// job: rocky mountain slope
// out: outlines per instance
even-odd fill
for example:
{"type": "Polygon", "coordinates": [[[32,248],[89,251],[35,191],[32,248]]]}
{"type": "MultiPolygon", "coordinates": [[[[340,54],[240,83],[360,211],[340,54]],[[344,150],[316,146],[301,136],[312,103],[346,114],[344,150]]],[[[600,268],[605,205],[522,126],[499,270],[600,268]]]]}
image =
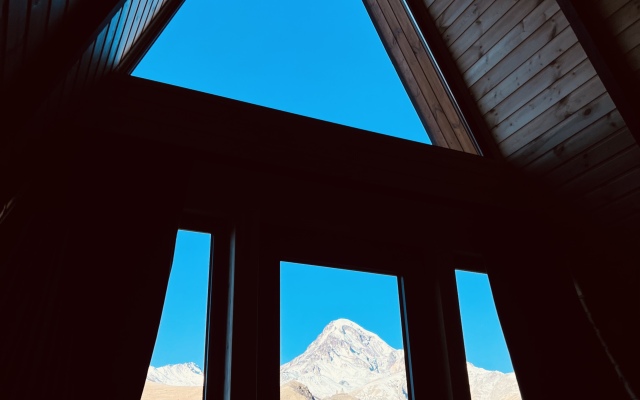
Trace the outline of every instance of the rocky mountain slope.
{"type": "MultiPolygon", "coordinates": [[[[300,393],[308,391],[312,397],[299,397],[306,400],[318,399],[327,400],[403,400],[408,398],[404,355],[403,350],[393,349],[377,335],[346,319],[338,319],[328,324],[314,342],[312,342],[304,353],[280,367],[281,400],[284,388],[293,383],[300,393]]],[[[515,375],[481,369],[467,362],[467,367],[470,383],[472,400],[519,400],[520,396],[515,375]]]]}

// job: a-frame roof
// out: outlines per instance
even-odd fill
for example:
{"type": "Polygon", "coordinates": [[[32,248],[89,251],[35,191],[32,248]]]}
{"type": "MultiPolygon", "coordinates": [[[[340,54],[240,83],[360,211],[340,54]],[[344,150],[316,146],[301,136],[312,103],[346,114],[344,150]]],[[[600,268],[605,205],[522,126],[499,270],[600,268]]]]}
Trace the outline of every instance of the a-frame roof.
{"type": "MultiPolygon", "coordinates": [[[[364,0],[367,9],[413,101],[429,131],[434,144],[504,161],[542,182],[550,192],[565,197],[610,228],[634,231],[640,218],[640,125],[637,114],[638,74],[640,70],[640,10],[635,0],[606,1],[548,0],[525,1],[505,0],[364,0]]],[[[55,113],[64,105],[114,71],[130,72],[181,4],[181,0],[111,0],[102,2],[41,0],[37,1],[5,0],[0,19],[0,52],[5,119],[9,128],[3,135],[6,150],[22,142],[18,133],[33,116],[55,113]]]]}

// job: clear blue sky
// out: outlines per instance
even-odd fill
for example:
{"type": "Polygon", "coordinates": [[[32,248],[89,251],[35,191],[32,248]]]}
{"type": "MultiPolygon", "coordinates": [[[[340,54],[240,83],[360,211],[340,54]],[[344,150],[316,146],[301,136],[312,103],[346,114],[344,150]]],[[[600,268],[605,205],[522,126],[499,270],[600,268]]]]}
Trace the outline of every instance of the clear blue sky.
{"type": "MultiPolygon", "coordinates": [[[[137,76],[329,121],[429,144],[426,133],[360,0],[329,0],[318,2],[293,0],[259,1],[187,0],[133,73],[137,76]]],[[[302,268],[283,263],[282,292],[282,339],[281,358],[284,363],[302,352],[331,320],[342,317],[351,319],[380,336],[393,347],[402,348],[396,281],[394,277],[366,274],[315,267],[302,268]],[[331,295],[334,291],[343,292],[340,296],[331,295]]],[[[209,236],[187,232],[179,232],[174,269],[169,287],[159,334],[151,365],[155,366],[192,361],[203,366],[209,236]]],[[[499,331],[487,321],[497,321],[495,315],[477,309],[490,303],[480,288],[488,282],[466,277],[459,283],[470,295],[460,297],[464,329],[479,331],[480,340],[465,336],[468,360],[482,368],[512,371],[505,351],[498,350],[500,339],[493,341],[499,331]]]]}
{"type": "Polygon", "coordinates": [[[355,322],[364,328],[377,334],[391,346],[397,349],[403,348],[402,340],[397,277],[393,276],[300,264],[281,262],[281,293],[280,297],[281,327],[281,364],[287,362],[304,352],[307,347],[322,331],[329,322],[339,318],[345,318],[355,322]]]}
{"type": "Polygon", "coordinates": [[[380,40],[361,0],[334,0],[316,1],[282,0],[267,1],[187,0],[136,69],[133,75],[303,115],[429,144],[428,137],[380,40]]]}
{"type": "Polygon", "coordinates": [[[158,367],[170,364],[194,362],[203,368],[204,362],[205,332],[211,235],[202,233],[182,230],[178,232],[172,268],[158,334],[150,366],[158,367]]]}
{"type": "Polygon", "coordinates": [[[457,270],[456,277],[466,356],[468,361],[478,367],[490,370],[496,370],[504,372],[513,372],[513,369],[497,314],[487,274],[476,273],[457,270]]]}

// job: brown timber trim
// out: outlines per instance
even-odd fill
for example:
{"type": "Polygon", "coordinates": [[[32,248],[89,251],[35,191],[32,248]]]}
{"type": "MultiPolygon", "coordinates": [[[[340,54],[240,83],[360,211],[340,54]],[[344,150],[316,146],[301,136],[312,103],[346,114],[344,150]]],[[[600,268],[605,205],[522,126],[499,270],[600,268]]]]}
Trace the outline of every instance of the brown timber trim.
{"type": "Polygon", "coordinates": [[[161,9],[155,15],[151,16],[152,19],[149,24],[134,41],[130,49],[116,67],[117,71],[127,74],[131,74],[165,28],[182,5],[185,0],[168,0],[165,4],[161,5],[161,9]]]}
{"type": "MultiPolygon", "coordinates": [[[[504,159],[476,103],[467,86],[459,69],[450,53],[448,48],[434,22],[424,1],[420,0],[404,0],[407,8],[407,18],[411,18],[410,13],[422,35],[424,42],[432,56],[434,65],[440,72],[450,95],[455,100],[450,100],[458,109],[467,127],[468,134],[475,143],[479,153],[486,157],[496,159],[504,159]]],[[[403,0],[392,0],[402,2],[403,0]]]]}
{"type": "Polygon", "coordinates": [[[617,45],[614,37],[608,29],[604,21],[591,1],[579,0],[556,0],[565,15],[596,71],[636,141],[640,145],[640,117],[638,113],[640,106],[640,100],[638,96],[640,89],[639,83],[622,52],[617,45]]]}
{"type": "Polygon", "coordinates": [[[450,96],[446,85],[442,82],[437,68],[423,42],[409,14],[400,0],[363,0],[364,4],[381,39],[423,123],[433,144],[438,146],[462,151],[473,154],[481,154],[472,136],[455,103],[450,96]]]}

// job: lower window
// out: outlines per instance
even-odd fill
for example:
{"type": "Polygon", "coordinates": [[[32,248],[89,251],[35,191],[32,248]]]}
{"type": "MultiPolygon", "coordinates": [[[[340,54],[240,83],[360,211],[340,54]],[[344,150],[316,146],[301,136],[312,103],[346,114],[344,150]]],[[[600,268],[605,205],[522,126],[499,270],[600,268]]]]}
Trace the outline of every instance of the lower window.
{"type": "Polygon", "coordinates": [[[280,267],[280,312],[281,316],[280,371],[280,399],[338,399],[403,400],[409,398],[406,372],[398,290],[398,278],[394,276],[323,267],[281,262],[280,267]]]}
{"type": "Polygon", "coordinates": [[[203,396],[206,324],[211,250],[211,234],[180,230],[177,235],[174,257],[157,337],[141,400],[201,400],[203,396]]]}

